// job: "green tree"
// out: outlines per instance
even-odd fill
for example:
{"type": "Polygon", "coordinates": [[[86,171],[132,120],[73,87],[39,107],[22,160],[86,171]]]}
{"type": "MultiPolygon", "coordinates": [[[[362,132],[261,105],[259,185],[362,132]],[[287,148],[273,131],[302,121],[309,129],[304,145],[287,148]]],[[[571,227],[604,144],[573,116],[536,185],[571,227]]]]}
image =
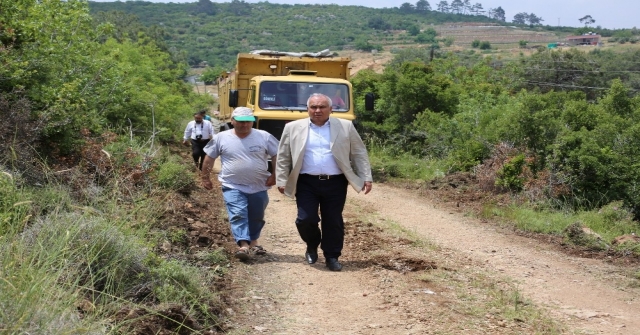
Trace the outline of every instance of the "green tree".
{"type": "Polygon", "coordinates": [[[9,79],[0,83],[0,93],[19,89],[30,102],[33,119],[43,120],[43,129],[37,133],[31,134],[34,142],[47,148],[40,148],[43,155],[59,152],[65,153],[77,149],[84,136],[92,136],[108,128],[119,129],[126,127],[149,137],[162,128],[172,128],[180,118],[180,114],[188,110],[191,103],[187,97],[193,94],[181,80],[185,73],[186,64],[179,65],[172,59],[172,55],[158,47],[153,38],[141,31],[135,32],[136,26],[134,22],[118,35],[119,39],[108,38],[115,30],[114,25],[108,18],[119,20],[127,17],[118,15],[105,16],[99,25],[94,25],[85,1],[75,0],[64,1],[46,0],[36,2],[24,0],[10,2],[0,13],[0,21],[6,31],[16,32],[21,37],[13,39],[12,45],[4,51],[0,77],[9,79]]]}
{"type": "Polygon", "coordinates": [[[221,75],[224,71],[223,67],[218,66],[215,66],[211,67],[207,67],[202,73],[200,77],[200,78],[205,84],[210,85],[214,83],[221,75]]]}
{"type": "Polygon", "coordinates": [[[420,32],[420,30],[418,26],[414,24],[408,27],[407,32],[410,36],[415,36],[419,34],[420,32]]]}
{"type": "Polygon", "coordinates": [[[449,7],[451,12],[456,14],[460,14],[463,13],[464,9],[464,2],[461,0],[452,0],[450,5],[449,7]]]}
{"type": "Polygon", "coordinates": [[[589,99],[595,99],[601,92],[593,87],[607,87],[606,78],[594,70],[600,66],[596,60],[590,55],[575,49],[571,49],[564,52],[552,51],[536,53],[529,58],[524,60],[523,65],[523,77],[529,84],[524,87],[531,89],[536,89],[542,92],[547,92],[552,90],[561,91],[566,91],[579,90],[585,92],[589,99]]]}
{"type": "Polygon", "coordinates": [[[488,9],[490,10],[488,12],[488,17],[500,21],[506,21],[505,11],[499,6],[500,7],[488,9]]]}
{"type": "Polygon", "coordinates": [[[449,13],[451,9],[447,1],[443,0],[439,2],[437,6],[437,10],[443,13],[449,13]]]}
{"type": "Polygon", "coordinates": [[[382,50],[382,46],[380,45],[373,44],[367,40],[360,40],[355,42],[355,48],[358,50],[367,51],[378,50],[382,50]]]}
{"type": "Polygon", "coordinates": [[[526,24],[527,20],[528,20],[529,14],[525,12],[520,12],[522,13],[516,13],[518,14],[514,15],[512,22],[515,24],[526,24]]]}
{"type": "Polygon", "coordinates": [[[544,19],[540,17],[539,17],[533,13],[532,13],[528,16],[527,20],[530,25],[540,25],[544,19]]]}
{"type": "Polygon", "coordinates": [[[428,1],[426,0],[419,0],[416,2],[415,9],[420,12],[424,12],[431,11],[431,7],[428,1]]]}
{"type": "Polygon", "coordinates": [[[369,19],[368,23],[368,27],[378,30],[389,30],[391,29],[391,25],[384,20],[383,18],[379,17],[374,17],[369,19]]]}
{"type": "Polygon", "coordinates": [[[251,11],[251,5],[243,0],[232,0],[230,4],[229,5],[228,9],[230,13],[236,16],[245,16],[250,15],[251,11]]]}
{"type": "Polygon", "coordinates": [[[397,128],[404,128],[412,122],[417,114],[427,109],[448,115],[454,113],[457,100],[455,93],[450,89],[453,83],[444,76],[435,73],[432,66],[414,62],[403,63],[398,70],[385,70],[383,77],[384,83],[381,87],[381,93],[387,97],[388,106],[384,107],[393,112],[387,123],[395,120],[397,128]]]}
{"type": "Polygon", "coordinates": [[[471,11],[474,15],[480,15],[483,13],[484,13],[483,7],[481,3],[476,3],[472,6],[471,11]]]}
{"type": "Polygon", "coordinates": [[[584,24],[585,26],[586,27],[596,22],[595,19],[593,19],[591,15],[585,15],[585,16],[579,19],[579,22],[584,24]]]}
{"type": "Polygon", "coordinates": [[[207,15],[212,16],[216,14],[217,12],[217,6],[209,0],[199,0],[196,7],[195,8],[194,12],[197,13],[203,13],[207,15]]]}
{"type": "Polygon", "coordinates": [[[405,13],[411,13],[415,11],[415,8],[413,4],[406,2],[400,6],[400,12],[405,13]]]}
{"type": "Polygon", "coordinates": [[[416,36],[416,42],[421,43],[435,43],[436,41],[436,37],[437,33],[433,28],[429,28],[424,31],[420,33],[416,36]]]}

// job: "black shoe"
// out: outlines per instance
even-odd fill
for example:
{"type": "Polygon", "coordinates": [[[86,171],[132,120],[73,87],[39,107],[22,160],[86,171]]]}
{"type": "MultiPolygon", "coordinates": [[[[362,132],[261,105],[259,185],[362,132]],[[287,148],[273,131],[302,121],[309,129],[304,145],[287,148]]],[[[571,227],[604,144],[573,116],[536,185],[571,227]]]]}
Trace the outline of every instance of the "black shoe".
{"type": "Polygon", "coordinates": [[[308,251],[305,254],[305,258],[308,263],[308,264],[312,264],[316,263],[316,262],[318,258],[318,254],[316,253],[312,253],[308,251]]]}
{"type": "Polygon", "coordinates": [[[341,271],[342,267],[337,258],[327,258],[325,262],[326,266],[332,271],[341,271]]]}

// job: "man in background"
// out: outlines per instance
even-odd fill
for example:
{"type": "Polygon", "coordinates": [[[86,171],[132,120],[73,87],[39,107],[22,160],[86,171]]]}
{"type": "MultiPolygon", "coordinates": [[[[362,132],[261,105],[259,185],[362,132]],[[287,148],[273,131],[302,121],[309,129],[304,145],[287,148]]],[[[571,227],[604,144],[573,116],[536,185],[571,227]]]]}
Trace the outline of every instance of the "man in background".
{"type": "Polygon", "coordinates": [[[203,119],[204,120],[212,122],[211,121],[211,117],[205,113],[208,111],[205,109],[203,109],[198,112],[202,115],[203,119]]]}
{"type": "Polygon", "coordinates": [[[205,155],[204,148],[213,136],[214,132],[212,124],[210,121],[203,120],[202,113],[198,112],[193,114],[194,120],[189,122],[186,127],[183,139],[183,145],[187,146],[191,143],[192,155],[195,165],[198,170],[202,170],[202,166],[205,155]]]}

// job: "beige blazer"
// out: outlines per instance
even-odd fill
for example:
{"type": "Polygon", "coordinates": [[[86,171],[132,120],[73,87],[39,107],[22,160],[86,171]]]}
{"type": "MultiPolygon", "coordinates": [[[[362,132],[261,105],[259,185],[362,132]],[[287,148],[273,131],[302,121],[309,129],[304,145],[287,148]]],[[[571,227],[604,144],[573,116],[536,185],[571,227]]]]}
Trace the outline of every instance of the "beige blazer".
{"type": "MultiPolygon", "coordinates": [[[[330,149],[337,164],[346,177],[350,185],[358,192],[362,190],[365,181],[373,181],[370,164],[366,148],[362,140],[351,121],[331,117],[329,120],[330,124],[330,149]]],[[[284,194],[292,198],[295,196],[297,180],[302,166],[309,130],[310,118],[288,122],[284,127],[279,146],[276,167],[276,186],[285,188],[284,194]]]]}

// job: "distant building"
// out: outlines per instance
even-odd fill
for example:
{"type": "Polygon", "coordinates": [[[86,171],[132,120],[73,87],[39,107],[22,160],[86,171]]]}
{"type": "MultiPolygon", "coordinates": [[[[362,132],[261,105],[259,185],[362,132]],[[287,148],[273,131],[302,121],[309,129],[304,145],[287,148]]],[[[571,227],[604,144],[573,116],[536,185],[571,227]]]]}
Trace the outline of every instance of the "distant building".
{"type": "Polygon", "coordinates": [[[575,36],[570,36],[566,37],[566,45],[572,46],[583,45],[597,45],[600,41],[601,36],[593,33],[583,35],[575,36]]]}

